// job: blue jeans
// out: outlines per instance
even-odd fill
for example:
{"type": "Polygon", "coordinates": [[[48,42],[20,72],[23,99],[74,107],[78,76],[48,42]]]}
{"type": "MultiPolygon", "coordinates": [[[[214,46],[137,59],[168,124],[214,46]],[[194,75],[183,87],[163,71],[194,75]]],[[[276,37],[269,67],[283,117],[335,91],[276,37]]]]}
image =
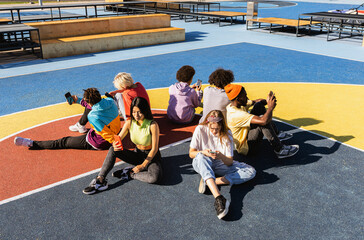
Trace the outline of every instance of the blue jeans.
{"type": "Polygon", "coordinates": [[[202,154],[203,153],[198,153],[196,157],[193,160],[192,164],[195,171],[201,175],[204,181],[210,178],[216,179],[215,174],[219,176],[223,176],[229,181],[230,185],[239,184],[243,183],[253,178],[256,174],[256,170],[251,166],[242,162],[233,161],[233,164],[230,166],[225,165],[221,160],[215,160],[202,154]]]}

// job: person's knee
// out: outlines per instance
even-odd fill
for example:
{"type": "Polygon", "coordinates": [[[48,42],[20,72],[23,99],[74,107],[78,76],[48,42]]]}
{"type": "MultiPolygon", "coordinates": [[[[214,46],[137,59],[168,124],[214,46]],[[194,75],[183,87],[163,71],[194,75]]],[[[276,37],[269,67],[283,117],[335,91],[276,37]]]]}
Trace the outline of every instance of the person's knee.
{"type": "Polygon", "coordinates": [[[159,174],[151,174],[146,180],[147,183],[152,184],[157,183],[159,178],[159,174]]]}
{"type": "MultiPolygon", "coordinates": [[[[248,165],[246,167],[242,168],[238,171],[239,176],[238,180],[237,178],[232,179],[231,181],[231,185],[241,184],[250,180],[254,178],[256,174],[256,170],[252,167],[248,165]]],[[[230,181],[228,177],[227,179],[230,181]]]]}
{"type": "Polygon", "coordinates": [[[193,159],[192,163],[193,167],[197,167],[198,165],[207,161],[207,157],[201,153],[199,153],[199,155],[198,153],[194,159],[193,159]]]}
{"type": "Polygon", "coordinates": [[[256,171],[255,168],[254,168],[251,166],[249,166],[248,169],[249,174],[247,175],[249,175],[249,179],[247,180],[249,180],[253,179],[256,175],[256,171]]]}

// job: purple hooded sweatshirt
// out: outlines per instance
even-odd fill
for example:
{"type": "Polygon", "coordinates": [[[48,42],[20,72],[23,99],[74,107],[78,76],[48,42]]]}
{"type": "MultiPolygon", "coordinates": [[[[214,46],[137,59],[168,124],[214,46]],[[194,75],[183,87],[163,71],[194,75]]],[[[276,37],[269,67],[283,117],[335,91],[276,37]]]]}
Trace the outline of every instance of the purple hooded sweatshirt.
{"type": "Polygon", "coordinates": [[[174,84],[169,87],[169,96],[170,94],[169,105],[167,110],[167,114],[170,120],[180,123],[186,123],[191,122],[193,118],[195,113],[195,109],[201,104],[202,95],[202,91],[197,92],[186,83],[184,82],[179,82],[174,84]]]}

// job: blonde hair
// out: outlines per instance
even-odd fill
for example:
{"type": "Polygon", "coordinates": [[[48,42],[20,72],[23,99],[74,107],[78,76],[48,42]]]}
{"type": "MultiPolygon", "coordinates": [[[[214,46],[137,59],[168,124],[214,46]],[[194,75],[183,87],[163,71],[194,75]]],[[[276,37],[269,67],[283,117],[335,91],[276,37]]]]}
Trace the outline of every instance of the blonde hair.
{"type": "Polygon", "coordinates": [[[221,119],[219,122],[215,122],[220,126],[220,142],[223,143],[223,139],[228,140],[230,136],[229,129],[226,122],[225,118],[223,114],[220,110],[211,110],[206,116],[204,120],[200,125],[205,125],[209,126],[209,122],[208,119],[210,116],[217,117],[221,119]]]}
{"type": "Polygon", "coordinates": [[[115,87],[116,88],[118,89],[127,88],[131,87],[134,83],[134,81],[132,77],[131,78],[131,74],[123,72],[119,72],[115,77],[113,83],[115,87]]]}

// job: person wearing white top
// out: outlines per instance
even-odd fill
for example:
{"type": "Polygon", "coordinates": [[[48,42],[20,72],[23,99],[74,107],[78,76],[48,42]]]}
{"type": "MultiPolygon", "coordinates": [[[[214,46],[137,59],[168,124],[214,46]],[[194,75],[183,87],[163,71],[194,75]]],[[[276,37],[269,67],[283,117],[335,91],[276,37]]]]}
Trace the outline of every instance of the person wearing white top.
{"type": "Polygon", "coordinates": [[[234,161],[233,156],[234,145],[232,135],[226,124],[224,116],[222,112],[218,110],[214,110],[208,113],[204,121],[196,127],[190,145],[189,155],[193,160],[192,164],[195,171],[201,175],[199,190],[200,193],[206,193],[206,184],[215,198],[215,209],[219,219],[223,218],[228,212],[230,202],[221,195],[217,185],[228,185],[241,184],[255,177],[256,172],[254,168],[242,162],[234,161]],[[221,177],[216,178],[216,175],[221,177]]]}
{"type": "Polygon", "coordinates": [[[219,68],[210,74],[208,82],[209,82],[210,86],[206,87],[204,90],[203,111],[203,115],[200,119],[199,123],[202,123],[208,113],[213,110],[220,110],[223,114],[226,119],[226,106],[231,103],[225,92],[224,87],[234,81],[234,73],[230,70],[226,70],[222,68],[219,68]]]}

